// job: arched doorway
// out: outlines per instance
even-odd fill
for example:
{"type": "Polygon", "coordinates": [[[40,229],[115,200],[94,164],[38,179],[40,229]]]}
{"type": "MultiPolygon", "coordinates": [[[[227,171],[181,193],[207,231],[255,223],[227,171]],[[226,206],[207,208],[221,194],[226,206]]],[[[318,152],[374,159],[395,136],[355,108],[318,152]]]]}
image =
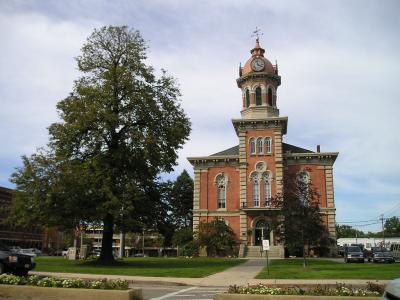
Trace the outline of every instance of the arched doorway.
{"type": "Polygon", "coordinates": [[[254,229],[254,245],[257,246],[261,246],[262,244],[262,240],[265,239],[269,239],[270,237],[270,232],[271,230],[269,225],[266,220],[262,219],[255,222],[254,229]]]}

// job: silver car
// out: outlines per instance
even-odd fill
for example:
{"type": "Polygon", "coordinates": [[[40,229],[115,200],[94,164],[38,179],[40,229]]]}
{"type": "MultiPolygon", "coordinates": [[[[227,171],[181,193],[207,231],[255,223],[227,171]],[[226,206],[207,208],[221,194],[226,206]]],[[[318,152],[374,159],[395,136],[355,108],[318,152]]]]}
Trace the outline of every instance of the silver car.
{"type": "Polygon", "coordinates": [[[400,299],[400,278],[399,278],[390,282],[386,285],[385,290],[381,298],[379,299],[383,300],[387,300],[400,299]]]}

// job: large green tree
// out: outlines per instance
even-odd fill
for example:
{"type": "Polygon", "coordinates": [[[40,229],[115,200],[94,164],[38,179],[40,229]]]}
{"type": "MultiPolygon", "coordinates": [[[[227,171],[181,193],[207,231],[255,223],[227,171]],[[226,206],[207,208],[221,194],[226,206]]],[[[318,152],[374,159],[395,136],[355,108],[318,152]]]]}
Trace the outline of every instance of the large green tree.
{"type": "MultiPolygon", "coordinates": [[[[147,202],[154,189],[154,181],[158,173],[171,171],[176,162],[178,149],[183,145],[190,132],[190,123],[179,103],[180,92],[174,79],[162,71],[158,78],[152,67],[146,65],[146,45],[139,32],[123,27],[109,26],[94,30],[82,48],[82,53],[76,58],[79,70],[83,75],[75,81],[73,90],[69,96],[56,105],[61,121],[53,124],[49,128],[49,153],[45,154],[37,169],[31,169],[31,165],[38,163],[38,157],[24,158],[24,166],[12,175],[12,181],[16,183],[17,195],[14,207],[26,212],[32,207],[40,207],[44,222],[53,225],[52,215],[66,214],[77,222],[88,221],[97,221],[103,225],[103,239],[100,260],[107,262],[112,261],[112,237],[115,223],[128,224],[134,219],[140,218],[140,207],[144,203],[152,209],[147,202]],[[23,201],[33,202],[33,206],[25,205],[23,201]]],[[[152,221],[144,217],[135,223],[152,221]]]]}
{"type": "Polygon", "coordinates": [[[399,237],[400,235],[400,219],[397,217],[396,216],[386,219],[385,223],[384,224],[385,236],[390,237],[399,237]]]}
{"type": "Polygon", "coordinates": [[[276,202],[282,207],[283,223],[282,222],[284,232],[283,237],[285,244],[289,251],[293,253],[297,250],[301,250],[304,260],[304,266],[306,266],[306,251],[313,246],[327,246],[328,242],[328,233],[326,228],[323,224],[319,208],[319,196],[316,190],[312,185],[309,176],[305,171],[297,174],[287,174],[284,179],[284,195],[276,202]]]}
{"type": "Polygon", "coordinates": [[[177,178],[172,187],[171,194],[171,208],[172,212],[176,225],[178,228],[190,226],[192,222],[193,198],[193,180],[185,169],[177,178]]]}
{"type": "Polygon", "coordinates": [[[351,226],[347,225],[336,225],[336,230],[337,238],[345,238],[364,237],[368,237],[368,234],[367,234],[362,231],[356,229],[351,226]]]}

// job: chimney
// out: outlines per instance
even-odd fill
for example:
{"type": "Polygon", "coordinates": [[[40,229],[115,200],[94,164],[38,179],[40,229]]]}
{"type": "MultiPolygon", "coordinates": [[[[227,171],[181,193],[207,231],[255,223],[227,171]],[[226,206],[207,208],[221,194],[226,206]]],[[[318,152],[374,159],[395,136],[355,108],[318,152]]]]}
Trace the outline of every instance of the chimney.
{"type": "Polygon", "coordinates": [[[317,145],[317,153],[320,153],[320,145],[317,145]]]}

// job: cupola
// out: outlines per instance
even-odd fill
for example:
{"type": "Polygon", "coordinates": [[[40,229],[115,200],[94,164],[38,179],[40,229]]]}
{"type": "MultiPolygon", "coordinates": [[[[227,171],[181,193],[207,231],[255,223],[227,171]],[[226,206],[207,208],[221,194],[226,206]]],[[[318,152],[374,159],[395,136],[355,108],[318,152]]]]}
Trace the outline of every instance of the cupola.
{"type": "Polygon", "coordinates": [[[278,69],[277,64],[273,65],[264,55],[265,51],[260,45],[259,38],[257,35],[255,48],[250,50],[251,56],[246,62],[243,67],[239,67],[239,77],[237,80],[238,87],[242,89],[243,101],[243,108],[241,112],[242,118],[247,119],[262,119],[270,117],[279,117],[279,110],[277,107],[277,89],[281,82],[281,78],[278,74],[278,69]]]}

